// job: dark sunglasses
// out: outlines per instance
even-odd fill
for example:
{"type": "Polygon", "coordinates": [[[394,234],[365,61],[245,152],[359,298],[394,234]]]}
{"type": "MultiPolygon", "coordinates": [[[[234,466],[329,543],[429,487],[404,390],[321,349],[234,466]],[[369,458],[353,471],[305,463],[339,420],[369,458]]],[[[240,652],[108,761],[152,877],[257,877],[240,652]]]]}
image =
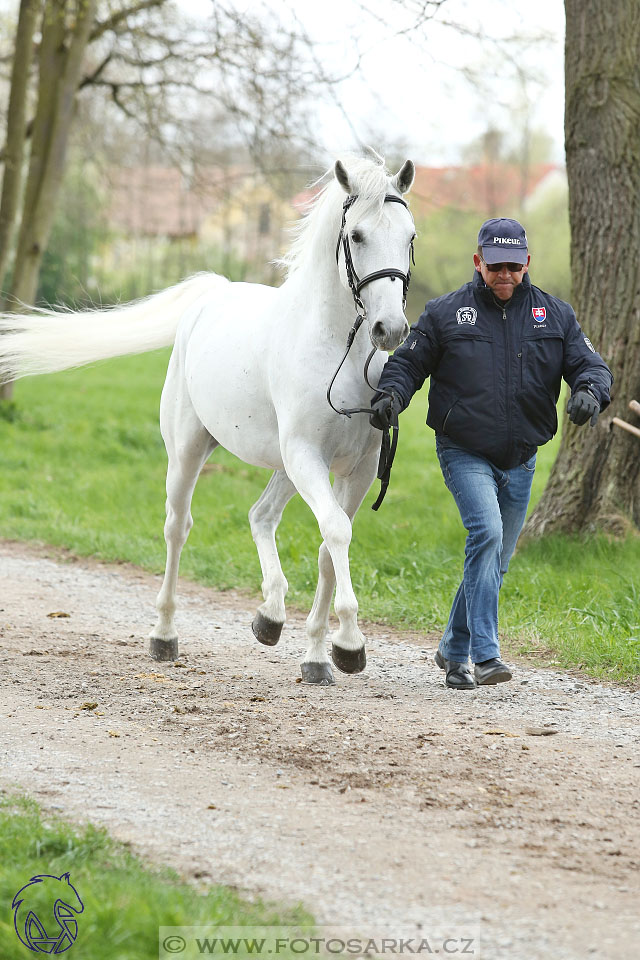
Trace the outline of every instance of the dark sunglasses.
{"type": "Polygon", "coordinates": [[[520,272],[524,269],[526,265],[521,263],[509,262],[494,263],[488,264],[481,255],[480,258],[490,272],[499,272],[506,268],[510,273],[520,272]]]}

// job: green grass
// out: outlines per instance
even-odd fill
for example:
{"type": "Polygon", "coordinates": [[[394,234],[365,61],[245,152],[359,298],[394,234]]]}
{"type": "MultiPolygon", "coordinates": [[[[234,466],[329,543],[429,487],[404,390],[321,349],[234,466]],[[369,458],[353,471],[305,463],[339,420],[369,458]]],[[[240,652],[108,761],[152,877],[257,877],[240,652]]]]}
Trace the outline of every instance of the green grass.
{"type": "Polygon", "coordinates": [[[16,937],[11,906],[15,894],[34,876],[41,874],[60,876],[67,872],[85,907],[78,919],[78,939],[66,955],[84,960],[150,960],[158,958],[158,930],[160,926],[273,927],[288,931],[289,927],[312,926],[312,918],[301,908],[289,910],[257,901],[249,903],[228,888],[217,886],[201,892],[181,881],[176,873],[166,868],[149,868],[129,852],[126,847],[113,841],[104,830],[89,826],[81,830],[48,816],[44,820],[35,802],[21,797],[0,796],[0,904],[0,955],[3,960],[23,960],[30,952],[16,937]]]}
{"type": "MultiPolygon", "coordinates": [[[[164,564],[163,534],[165,454],[158,428],[158,405],[168,354],[164,351],[142,357],[134,357],[17,384],[15,405],[0,422],[0,535],[7,538],[34,539],[109,560],[125,559],[160,573],[164,564]]],[[[501,596],[501,629],[507,653],[540,657],[563,666],[582,666],[593,674],[621,681],[640,673],[640,607],[636,577],[640,564],[640,537],[615,542],[604,537],[574,538],[556,536],[524,545],[516,552],[501,596]]],[[[426,392],[403,414],[400,446],[387,499],[377,515],[369,509],[377,491],[372,490],[356,520],[351,554],[353,579],[363,618],[424,630],[441,629],[462,572],[465,532],[436,462],[433,433],[424,426],[426,392]]],[[[266,484],[269,472],[243,464],[224,451],[217,451],[197,485],[193,507],[195,525],[183,555],[182,574],[220,588],[259,589],[261,574],[246,515],[266,484]]],[[[289,601],[302,608],[310,607],[315,586],[318,533],[314,518],[299,497],[286,510],[278,537],[283,567],[290,583],[289,601]]],[[[557,448],[557,439],[540,450],[531,505],[541,494],[557,448]]]]}

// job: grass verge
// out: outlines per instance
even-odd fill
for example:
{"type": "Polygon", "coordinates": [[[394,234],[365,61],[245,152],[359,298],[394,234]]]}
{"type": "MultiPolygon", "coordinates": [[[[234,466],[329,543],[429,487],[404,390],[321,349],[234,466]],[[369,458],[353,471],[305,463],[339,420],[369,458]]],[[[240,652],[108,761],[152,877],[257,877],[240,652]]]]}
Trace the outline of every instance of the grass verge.
{"type": "MultiPolygon", "coordinates": [[[[5,960],[23,960],[30,953],[15,934],[12,906],[14,895],[36,875],[60,876],[67,872],[84,905],[84,910],[78,916],[78,939],[65,955],[86,960],[158,960],[158,930],[160,926],[188,926],[274,928],[288,935],[291,927],[310,927],[314,922],[302,908],[289,910],[260,902],[250,903],[228,888],[216,885],[202,893],[182,881],[176,873],[166,868],[150,869],[102,830],[88,825],[81,831],[60,820],[43,816],[35,802],[22,797],[0,795],[0,901],[5,907],[0,914],[0,956],[5,960]]],[[[35,909],[43,923],[47,911],[35,909]]]]}
{"type": "MultiPolygon", "coordinates": [[[[129,357],[77,371],[24,381],[17,386],[15,403],[0,421],[3,468],[0,474],[0,535],[9,538],[34,539],[107,560],[127,560],[159,573],[164,567],[164,481],[166,458],[158,426],[158,403],[169,353],[161,351],[141,357],[129,357]]],[[[596,676],[623,682],[640,674],[640,606],[636,573],[640,567],[640,536],[620,541],[553,536],[518,547],[501,595],[501,630],[506,654],[525,654],[564,667],[579,666],[596,676]]],[[[368,509],[377,492],[372,490],[356,520],[351,555],[353,581],[363,618],[425,631],[442,628],[462,573],[465,532],[437,465],[432,432],[425,427],[426,397],[418,395],[402,418],[401,440],[388,496],[378,514],[368,509]]],[[[232,586],[258,591],[261,575],[246,513],[265,487],[269,472],[240,462],[225,451],[216,451],[198,482],[193,504],[194,526],[181,563],[182,574],[223,590],[232,586]]],[[[287,508],[277,537],[282,563],[290,584],[289,601],[302,608],[310,607],[316,582],[319,535],[314,518],[299,497],[287,508]]],[[[557,447],[557,439],[540,450],[531,502],[535,504],[545,484],[557,447]]]]}

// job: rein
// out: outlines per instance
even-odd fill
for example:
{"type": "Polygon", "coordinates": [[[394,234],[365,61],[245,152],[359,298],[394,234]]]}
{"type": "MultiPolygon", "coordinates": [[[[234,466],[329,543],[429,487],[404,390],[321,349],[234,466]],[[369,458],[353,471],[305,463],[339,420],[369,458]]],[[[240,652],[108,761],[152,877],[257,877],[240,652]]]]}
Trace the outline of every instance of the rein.
{"type": "MultiPolygon", "coordinates": [[[[345,352],[329,384],[326,395],[328,403],[335,412],[350,419],[353,413],[366,413],[371,415],[371,408],[336,408],[331,399],[331,389],[348,355],[356,335],[366,316],[366,309],[360,297],[360,292],[365,285],[375,280],[388,277],[392,280],[401,279],[403,284],[403,310],[406,306],[406,300],[411,277],[410,265],[406,274],[394,268],[387,268],[373,272],[360,279],[354,267],[348,233],[345,228],[347,212],[357,199],[357,195],[349,195],[344,202],[341,225],[336,246],[336,263],[338,263],[341,245],[344,255],[347,278],[357,312],[355,320],[348,334],[345,352]]],[[[377,511],[383,501],[389,485],[390,474],[398,443],[399,429],[398,414],[392,406],[389,430],[383,430],[380,456],[377,473],[377,477],[381,482],[380,494],[371,509],[377,511]]],[[[377,392],[394,399],[393,394],[379,387],[375,388],[369,383],[368,372],[371,361],[375,355],[377,348],[373,347],[365,363],[363,374],[365,382],[372,391],[377,392]]],[[[408,209],[408,205],[401,197],[386,194],[383,202],[399,202],[408,209]]],[[[413,239],[410,245],[410,261],[415,265],[413,239]]]]}

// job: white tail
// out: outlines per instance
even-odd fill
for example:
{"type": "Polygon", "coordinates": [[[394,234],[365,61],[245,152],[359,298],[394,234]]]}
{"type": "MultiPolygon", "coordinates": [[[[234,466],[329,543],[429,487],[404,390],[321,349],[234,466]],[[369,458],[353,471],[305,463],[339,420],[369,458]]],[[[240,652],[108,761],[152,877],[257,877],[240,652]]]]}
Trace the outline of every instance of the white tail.
{"type": "Polygon", "coordinates": [[[33,313],[0,314],[0,382],[35,374],[50,373],[113,357],[150,351],[173,343],[179,321],[185,310],[202,296],[229,282],[225,277],[203,272],[157,294],[122,306],[76,312],[41,310],[33,313]]]}

